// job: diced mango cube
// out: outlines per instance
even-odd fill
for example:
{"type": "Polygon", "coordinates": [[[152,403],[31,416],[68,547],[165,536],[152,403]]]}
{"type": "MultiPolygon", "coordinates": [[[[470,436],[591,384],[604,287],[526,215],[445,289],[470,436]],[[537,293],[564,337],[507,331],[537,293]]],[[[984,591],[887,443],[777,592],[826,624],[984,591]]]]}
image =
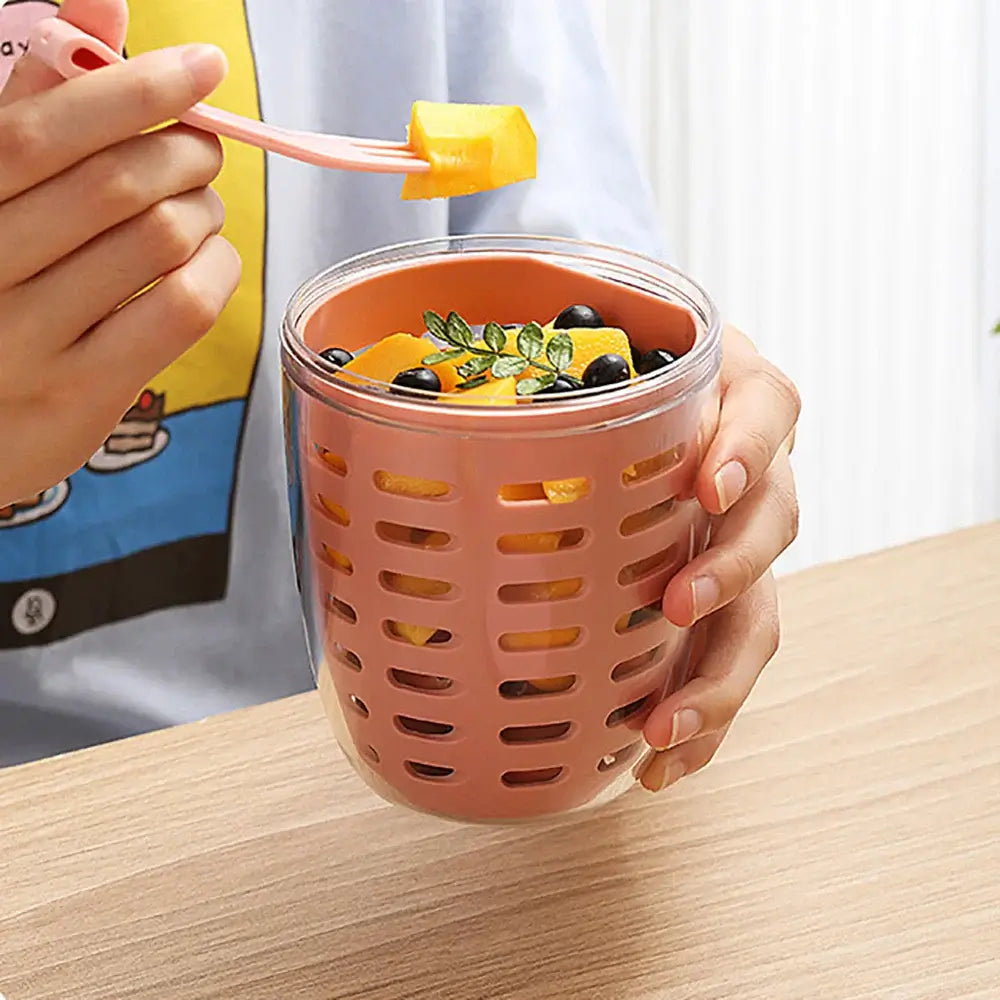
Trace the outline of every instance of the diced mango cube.
{"type": "Polygon", "coordinates": [[[542,484],[545,495],[550,503],[571,503],[586,497],[590,491],[590,480],[584,477],[553,481],[547,481],[542,484]]]}
{"type": "Polygon", "coordinates": [[[434,627],[422,626],[399,622],[392,622],[391,629],[393,633],[415,646],[424,646],[438,630],[434,627]]]}
{"type": "Polygon", "coordinates": [[[413,497],[439,497],[447,495],[450,486],[444,482],[406,475],[397,474],[382,470],[377,470],[374,475],[374,480],[378,489],[391,494],[413,497]]]}
{"type": "Polygon", "coordinates": [[[472,389],[458,391],[453,397],[453,401],[458,402],[493,406],[515,404],[517,400],[516,389],[516,380],[512,376],[500,379],[492,380],[472,389]]]}
{"type": "Polygon", "coordinates": [[[515,106],[444,103],[417,101],[412,108],[408,134],[410,144],[420,157],[429,161],[430,171],[406,175],[401,194],[402,199],[450,197],[488,190],[534,177],[536,173],[537,142],[523,109],[515,106]]]}

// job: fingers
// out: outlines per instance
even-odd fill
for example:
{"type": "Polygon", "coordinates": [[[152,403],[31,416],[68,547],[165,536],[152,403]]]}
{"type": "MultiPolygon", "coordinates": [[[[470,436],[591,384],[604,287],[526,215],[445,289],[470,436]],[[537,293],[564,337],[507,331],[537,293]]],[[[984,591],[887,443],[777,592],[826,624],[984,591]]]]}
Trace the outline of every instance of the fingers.
{"type": "Polygon", "coordinates": [[[722,375],[722,405],[718,430],[699,470],[695,484],[695,492],[701,504],[712,514],[725,512],[758,481],[792,433],[801,408],[799,396],[794,384],[781,372],[760,355],[744,335],[732,328],[727,328],[722,375]]]}
{"type": "Polygon", "coordinates": [[[4,334],[5,376],[16,379],[20,373],[29,375],[33,366],[58,354],[125,301],[192,258],[208,237],[222,229],[225,213],[220,198],[208,187],[157,202],[138,216],[109,231],[7,294],[12,315],[22,319],[4,334]],[[39,331],[35,316],[44,309],[45,326],[39,331]]]}
{"type": "Polygon", "coordinates": [[[799,515],[793,475],[787,453],[782,450],[762,477],[730,512],[715,523],[710,548],[674,575],[666,586],[662,607],[665,616],[677,626],[687,627],[727,604],[750,588],[768,569],[798,535],[799,515]]]}
{"type": "Polygon", "coordinates": [[[225,76],[225,61],[221,52],[212,46],[194,45],[160,50],[141,55],[123,64],[106,67],[0,108],[0,202],[5,201],[58,174],[88,156],[178,116],[211,92],[225,76]]]}
{"type": "Polygon", "coordinates": [[[678,748],[713,734],[722,733],[730,724],[745,701],[761,672],[778,648],[779,634],[776,590],[773,578],[769,572],[745,593],[708,620],[705,652],[695,668],[694,674],[681,690],[670,696],[654,709],[644,725],[644,737],[653,748],[669,752],[670,761],[677,760],[689,765],[698,760],[699,750],[678,748]]]}
{"type": "Polygon", "coordinates": [[[158,201],[210,184],[222,167],[222,147],[215,136],[180,124],[146,135],[138,136],[96,154],[61,174],[0,205],[0,229],[18,249],[0,259],[0,288],[10,288],[68,255],[99,234],[144,211],[158,201]]]}
{"type": "MultiPolygon", "coordinates": [[[[128,20],[127,0],[64,0],[58,15],[92,36],[98,38],[114,50],[120,52],[124,44],[128,20]]],[[[59,82],[62,78],[54,71],[29,55],[16,62],[6,86],[0,94],[0,108],[22,98],[49,88],[59,82]]]]}
{"type": "Polygon", "coordinates": [[[639,777],[640,782],[647,790],[655,792],[660,791],[674,784],[684,776],[699,770],[711,761],[722,742],[728,729],[693,740],[669,752],[656,753],[647,761],[639,777]]]}
{"type": "Polygon", "coordinates": [[[115,312],[69,349],[60,360],[59,382],[68,386],[93,384],[98,379],[105,385],[111,408],[104,416],[114,422],[134,400],[149,380],[190,347],[213,326],[239,283],[241,264],[235,249],[221,236],[211,236],[185,264],[168,274],[157,284],[115,312]]]}

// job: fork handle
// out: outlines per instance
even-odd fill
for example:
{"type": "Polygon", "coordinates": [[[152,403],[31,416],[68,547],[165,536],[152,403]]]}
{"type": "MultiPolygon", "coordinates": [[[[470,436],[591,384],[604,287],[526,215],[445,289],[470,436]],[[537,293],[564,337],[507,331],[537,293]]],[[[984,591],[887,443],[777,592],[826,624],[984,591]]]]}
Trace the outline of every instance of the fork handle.
{"type": "MultiPolygon", "coordinates": [[[[64,19],[53,17],[37,22],[30,36],[29,47],[31,54],[57,72],[65,79],[71,79],[111,64],[124,62],[123,57],[101,41],[77,28],[64,19]]],[[[292,133],[199,102],[180,116],[179,120],[191,126],[223,136],[259,146],[262,139],[269,140],[269,145],[295,141],[292,133]]]]}

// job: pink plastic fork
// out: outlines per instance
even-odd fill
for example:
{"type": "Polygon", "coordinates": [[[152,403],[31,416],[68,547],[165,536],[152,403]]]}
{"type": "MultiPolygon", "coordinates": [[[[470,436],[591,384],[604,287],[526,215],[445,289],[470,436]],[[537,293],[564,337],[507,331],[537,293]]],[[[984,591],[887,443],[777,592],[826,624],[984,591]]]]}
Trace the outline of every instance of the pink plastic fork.
{"type": "MultiPolygon", "coordinates": [[[[429,163],[419,157],[407,143],[290,130],[267,124],[200,103],[180,117],[180,121],[201,129],[314,165],[342,170],[381,173],[422,173],[429,170],[429,163]]],[[[124,60],[120,55],[100,41],[60,18],[47,18],[36,23],[30,38],[30,52],[66,79],[81,76],[90,71],[124,60]]]]}

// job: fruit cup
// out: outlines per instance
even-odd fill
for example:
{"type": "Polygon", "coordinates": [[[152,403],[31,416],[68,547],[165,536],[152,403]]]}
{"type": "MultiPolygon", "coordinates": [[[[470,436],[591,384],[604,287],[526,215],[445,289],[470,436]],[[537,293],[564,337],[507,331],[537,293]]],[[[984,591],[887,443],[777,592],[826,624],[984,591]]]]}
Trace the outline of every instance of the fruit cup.
{"type": "Polygon", "coordinates": [[[323,703],[341,747],[366,782],[388,800],[459,821],[508,822],[557,814],[607,801],[630,787],[648,750],[640,731],[652,707],[686,681],[691,635],[665,620],[658,606],[668,579],[708,544],[708,518],[690,494],[694,474],[717,423],[721,330],[716,308],[701,289],[678,271],[624,250],[553,238],[476,236],[421,241],[354,257],[302,285],[287,307],[282,333],[285,422],[294,550],[312,662],[323,703]],[[470,405],[450,396],[419,398],[335,368],[318,355],[333,344],[355,352],[395,331],[424,331],[424,311],[457,312],[473,324],[545,322],[571,303],[588,303],[643,351],[661,347],[680,357],[669,367],[613,388],[518,400],[516,405],[470,405]]]}

